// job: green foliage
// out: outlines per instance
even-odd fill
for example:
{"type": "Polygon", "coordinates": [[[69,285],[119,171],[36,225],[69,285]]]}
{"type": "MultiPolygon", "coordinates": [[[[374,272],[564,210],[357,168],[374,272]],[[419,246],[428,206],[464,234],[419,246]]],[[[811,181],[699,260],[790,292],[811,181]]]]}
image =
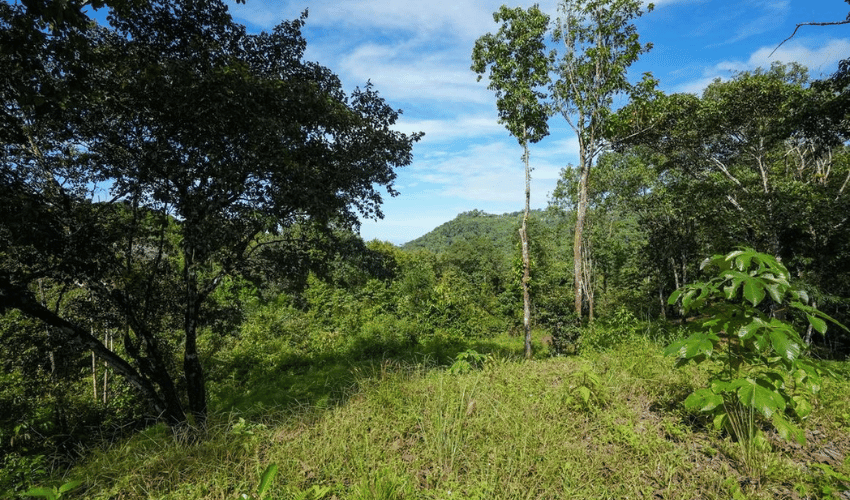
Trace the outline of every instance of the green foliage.
{"type": "MultiPolygon", "coordinates": [[[[552,86],[558,112],[562,113],[570,125],[580,134],[581,156],[591,162],[598,150],[615,95],[631,91],[633,87],[626,78],[627,69],[643,54],[651,48],[651,44],[641,45],[633,20],[643,15],[642,3],[634,0],[567,0],[559,2],[558,9],[561,14],[554,32],[555,41],[564,43],[563,53],[555,65],[560,78],[552,86]]],[[[653,5],[648,3],[648,10],[652,10],[653,5]]]]}
{"type": "MultiPolygon", "coordinates": [[[[839,498],[845,492],[850,490],[850,475],[841,473],[834,470],[829,464],[813,463],[810,466],[815,468],[814,488],[819,494],[821,498],[839,498]]],[[[807,490],[804,486],[803,491],[807,490]]]]}
{"type": "Polygon", "coordinates": [[[672,305],[681,299],[684,311],[699,314],[700,331],[667,347],[666,354],[677,357],[679,362],[716,360],[723,367],[711,379],[708,387],[693,392],[684,402],[685,408],[713,415],[715,426],[730,430],[745,448],[744,461],[755,469],[761,438],[756,417],[769,421],[783,438],[805,442],[804,433],[793,423],[805,420],[813,410],[812,402],[820,390],[822,371],[802,356],[806,346],[793,324],[786,318],[793,311],[801,313],[812,326],[822,332],[826,332],[826,321],[833,321],[827,315],[806,304],[807,294],[790,284],[790,275],[786,268],[774,257],[747,248],[724,255],[716,255],[704,261],[702,266],[717,273],[708,281],[688,285],[672,294],[669,301],[672,305]]]}
{"type": "MultiPolygon", "coordinates": [[[[22,450],[22,453],[8,451],[4,454],[2,463],[0,463],[0,494],[6,497],[12,497],[23,492],[27,484],[38,483],[49,478],[48,459],[43,455],[36,455],[26,450],[22,450]]],[[[10,444],[14,444],[12,439],[10,444]]]]}
{"type": "Polygon", "coordinates": [[[612,315],[601,321],[593,323],[582,329],[579,340],[579,348],[581,352],[592,351],[604,351],[636,339],[641,325],[631,312],[624,308],[620,308],[612,315]]]}
{"type": "Polygon", "coordinates": [[[567,379],[567,383],[565,387],[567,391],[564,397],[563,403],[565,408],[587,412],[592,412],[602,408],[607,404],[607,397],[606,390],[599,375],[586,365],[582,365],[580,369],[570,374],[567,379]]]}
{"type": "Polygon", "coordinates": [[[381,469],[370,474],[353,488],[352,495],[352,500],[402,500],[415,497],[413,490],[408,480],[402,477],[398,477],[395,472],[387,469],[381,469]]]}
{"type": "MultiPolygon", "coordinates": [[[[715,80],[701,95],[652,93],[629,103],[620,113],[618,120],[629,124],[616,141],[618,150],[641,156],[655,171],[652,187],[635,200],[634,209],[648,238],[641,265],[659,297],[664,296],[696,277],[698,256],[718,253],[739,244],[762,249],[781,259],[809,292],[820,309],[845,322],[847,310],[843,305],[850,294],[847,274],[832,271],[847,268],[850,257],[848,227],[843,218],[850,205],[850,193],[844,188],[848,173],[846,127],[835,122],[836,94],[808,81],[805,68],[799,64],[777,64],[738,74],[728,81],[715,80]]],[[[842,342],[846,344],[846,334],[838,330],[829,341],[836,356],[842,342]]],[[[814,332],[814,342],[826,343],[825,338],[814,332]]],[[[677,317],[682,311],[677,308],[669,308],[677,317]]]]}
{"type": "MultiPolygon", "coordinates": [[[[587,209],[590,172],[596,158],[607,146],[606,141],[614,96],[625,93],[632,94],[634,87],[626,77],[628,68],[645,52],[651,48],[651,44],[641,45],[635,25],[631,22],[643,14],[641,2],[636,0],[563,0],[557,5],[561,15],[556,22],[553,34],[554,41],[564,45],[559,59],[552,66],[558,77],[551,85],[555,111],[560,113],[578,137],[579,151],[579,168],[573,248],[574,311],[581,318],[586,310],[592,320],[594,299],[590,282],[592,252],[587,246],[587,239],[584,234],[587,209]]],[[[645,74],[643,86],[652,86],[653,82],[650,74],[645,74]]],[[[651,11],[654,5],[649,3],[647,7],[651,11]]]]}
{"type": "Polygon", "coordinates": [[[328,248],[347,248],[347,241],[333,237],[331,227],[353,227],[361,217],[381,218],[382,186],[394,196],[395,168],[410,164],[412,147],[422,134],[404,134],[391,129],[400,113],[388,105],[370,84],[347,95],[331,70],[302,59],[306,45],[301,31],[307,15],[281,23],[270,33],[250,34],[231,18],[223,1],[182,2],[143,2],[110,11],[109,28],[92,23],[44,37],[36,3],[0,5],[4,45],[27,47],[27,64],[9,64],[11,71],[3,73],[3,162],[0,166],[0,311],[17,310],[44,323],[79,353],[92,351],[147,398],[152,414],[178,428],[192,422],[202,428],[207,411],[205,376],[197,341],[203,327],[234,331],[240,319],[236,302],[215,291],[233,276],[283,275],[291,279],[309,263],[327,259],[328,248]],[[91,331],[92,322],[122,330],[119,349],[107,348],[91,331]],[[53,309],[35,294],[43,281],[59,298],[53,309]],[[39,104],[23,88],[44,88],[39,104]]]}
{"type": "Polygon", "coordinates": [[[74,480],[63,483],[62,485],[56,486],[50,488],[46,487],[34,487],[23,493],[23,496],[36,497],[43,498],[47,500],[59,500],[65,496],[65,492],[66,494],[82,485],[82,481],[77,480],[74,480]]]}
{"type": "Polygon", "coordinates": [[[548,325],[552,336],[552,351],[557,355],[573,354],[577,352],[579,347],[579,343],[585,330],[580,319],[575,315],[574,311],[571,311],[559,317],[548,325]]]}
{"type": "Polygon", "coordinates": [[[467,373],[475,369],[479,369],[488,361],[489,361],[493,358],[489,355],[482,354],[475,350],[470,348],[465,351],[458,353],[453,364],[448,369],[448,373],[459,374],[467,373]]]}
{"type": "Polygon", "coordinates": [[[473,62],[471,69],[477,73],[479,82],[483,74],[490,68],[488,88],[496,93],[499,120],[523,147],[539,141],[547,135],[549,111],[545,104],[546,94],[542,90],[549,82],[551,56],[545,52],[545,39],[549,18],[535,5],[526,10],[519,7],[512,9],[504,5],[493,15],[494,22],[502,24],[495,35],[489,33],[476,40],[472,55],[473,62]]]}
{"type": "Polygon", "coordinates": [[[269,464],[260,476],[259,483],[255,494],[251,495],[243,493],[240,498],[244,500],[264,500],[269,487],[277,474],[278,468],[276,464],[269,464]]]}

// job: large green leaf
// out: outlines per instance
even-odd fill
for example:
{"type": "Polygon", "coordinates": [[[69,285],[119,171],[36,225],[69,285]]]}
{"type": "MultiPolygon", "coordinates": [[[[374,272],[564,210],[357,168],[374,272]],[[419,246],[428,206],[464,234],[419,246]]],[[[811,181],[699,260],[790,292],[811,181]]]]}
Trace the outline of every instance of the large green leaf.
{"type": "Polygon", "coordinates": [[[765,297],[765,292],[763,284],[757,278],[749,278],[745,280],[743,292],[744,298],[752,303],[753,306],[757,306],[765,297]]]}
{"type": "Polygon", "coordinates": [[[703,356],[710,357],[714,348],[714,342],[720,339],[713,333],[708,333],[700,332],[692,335],[686,339],[675,342],[665,349],[665,355],[674,355],[679,358],[690,359],[699,356],[703,356]]]}
{"type": "Polygon", "coordinates": [[[765,283],[765,288],[771,296],[772,300],[778,304],[782,302],[782,295],[784,291],[780,284],[776,283],[765,283]]]}
{"type": "Polygon", "coordinates": [[[772,422],[777,431],[782,438],[790,441],[792,438],[800,444],[805,445],[805,433],[786,419],[779,413],[775,413],[772,417],[772,422]]]}
{"type": "Polygon", "coordinates": [[[696,391],[686,398],[683,405],[690,410],[698,410],[704,412],[712,411],[718,406],[723,404],[723,398],[709,389],[704,388],[696,391]]]}
{"type": "Polygon", "coordinates": [[[761,334],[755,336],[753,340],[753,344],[760,355],[766,353],[769,349],[770,345],[770,341],[767,335],[761,334]]]}
{"type": "Polygon", "coordinates": [[[23,496],[42,497],[46,499],[50,500],[58,498],[58,494],[53,490],[49,488],[43,487],[33,487],[23,493],[23,496]]]}
{"type": "Polygon", "coordinates": [[[733,270],[723,272],[723,278],[732,282],[723,288],[727,300],[731,300],[734,299],[741,284],[745,281],[750,279],[749,276],[739,271],[733,270]]]}
{"type": "MultiPolygon", "coordinates": [[[[799,356],[801,352],[801,345],[796,342],[790,337],[785,329],[777,328],[770,331],[769,336],[773,347],[776,352],[785,359],[791,362],[795,361],[799,356]]],[[[786,328],[791,328],[786,325],[785,324],[786,328]]]]}
{"type": "Polygon", "coordinates": [[[683,289],[676,289],[670,296],[668,300],[668,305],[674,305],[682,294],[683,293],[683,289]]]}
{"type": "Polygon", "coordinates": [[[82,484],[82,480],[73,480],[63,484],[58,488],[59,494],[66,493],[76,488],[82,484]]]}
{"type": "Polygon", "coordinates": [[[802,420],[807,418],[811,414],[813,410],[813,406],[809,400],[805,397],[799,395],[792,398],[794,410],[798,418],[802,420]]]}
{"type": "Polygon", "coordinates": [[[278,468],[276,464],[269,464],[262,474],[260,480],[257,491],[257,497],[260,499],[264,498],[265,494],[278,471],[278,468]]]}
{"type": "MultiPolygon", "coordinates": [[[[778,411],[784,410],[785,406],[785,401],[781,394],[780,394],[772,388],[765,387],[756,380],[750,378],[733,380],[733,384],[739,387],[737,391],[739,402],[748,407],[752,407],[764,416],[769,418],[778,411]]],[[[769,385],[766,381],[764,385],[769,385]]]]}
{"type": "Polygon", "coordinates": [[[744,340],[749,338],[758,332],[762,328],[764,328],[767,324],[766,322],[757,316],[754,316],[750,322],[743,325],[738,329],[737,333],[738,337],[744,340]]]}
{"type": "Polygon", "coordinates": [[[820,333],[825,335],[827,328],[826,322],[822,319],[814,316],[810,314],[805,314],[808,320],[812,327],[820,333]]]}

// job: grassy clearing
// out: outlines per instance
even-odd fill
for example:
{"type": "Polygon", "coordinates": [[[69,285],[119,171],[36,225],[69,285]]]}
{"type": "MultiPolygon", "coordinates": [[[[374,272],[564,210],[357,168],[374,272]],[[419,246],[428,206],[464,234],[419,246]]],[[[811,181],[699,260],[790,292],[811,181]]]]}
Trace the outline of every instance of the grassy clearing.
{"type": "MultiPolygon", "coordinates": [[[[493,351],[478,368],[460,374],[426,356],[346,364],[311,365],[263,374],[263,382],[236,397],[235,385],[218,385],[222,411],[212,418],[207,441],[192,445],[178,445],[158,426],[96,453],[71,476],[84,482],[80,497],[99,499],[233,499],[256,490],[259,474],[272,462],[280,468],[267,498],[407,499],[576,498],[754,498],[829,498],[848,485],[840,479],[850,474],[850,383],[830,380],[822,393],[820,406],[806,425],[808,440],[805,446],[782,442],[770,434],[770,446],[761,451],[766,470],[761,481],[754,481],[742,471],[739,447],[700,419],[680,409],[683,398],[707,379],[707,373],[696,368],[678,369],[649,342],[630,343],[605,352],[579,356],[522,361],[517,354],[522,347],[518,339],[506,338],[478,348],[479,352],[493,351]]],[[[834,367],[847,373],[845,363],[834,367]]]]}

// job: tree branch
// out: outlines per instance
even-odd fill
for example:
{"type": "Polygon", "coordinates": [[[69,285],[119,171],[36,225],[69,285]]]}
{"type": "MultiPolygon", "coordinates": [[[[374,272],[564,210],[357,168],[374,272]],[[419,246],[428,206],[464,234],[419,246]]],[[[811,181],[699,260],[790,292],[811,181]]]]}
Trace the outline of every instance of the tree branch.
{"type": "Polygon", "coordinates": [[[829,22],[811,22],[801,23],[797,24],[793,33],[789,37],[784,40],[770,53],[769,58],[786,42],[791,39],[795,36],[800,27],[805,26],[828,26],[850,24],[850,14],[847,19],[843,21],[829,22]]]}

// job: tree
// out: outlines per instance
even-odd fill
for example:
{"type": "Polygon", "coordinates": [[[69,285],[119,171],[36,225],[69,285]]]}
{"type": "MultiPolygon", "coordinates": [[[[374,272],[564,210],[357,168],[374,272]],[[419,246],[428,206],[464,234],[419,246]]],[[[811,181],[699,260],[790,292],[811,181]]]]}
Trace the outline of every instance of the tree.
{"type": "MultiPolygon", "coordinates": [[[[592,269],[585,268],[584,285],[592,299],[598,291],[602,299],[602,307],[596,308],[595,299],[590,301],[588,315],[592,322],[596,309],[601,309],[608,303],[624,306],[629,295],[634,296],[640,292],[642,276],[638,280],[638,271],[641,251],[646,245],[644,230],[639,224],[642,211],[641,200],[645,199],[653,189],[655,182],[655,172],[643,159],[634,153],[622,154],[607,151],[600,156],[595,166],[595,175],[589,178],[587,189],[588,214],[585,230],[585,242],[593,252],[591,261],[592,269]]],[[[559,213],[575,215],[577,211],[579,182],[581,170],[569,165],[563,170],[550,200],[550,209],[559,213]]]]}
{"type": "Polygon", "coordinates": [[[544,102],[546,95],[542,90],[549,82],[549,70],[552,57],[545,52],[544,37],[548,27],[549,18],[536,5],[526,10],[502,6],[494,15],[494,22],[503,23],[496,35],[487,33],[476,41],[472,56],[472,70],[479,74],[478,79],[490,68],[490,83],[488,88],[496,93],[499,120],[518,141],[523,148],[523,160],[525,168],[525,207],[520,233],[523,263],[523,276],[522,281],[524,310],[523,315],[526,357],[531,357],[530,315],[531,311],[529,288],[530,284],[530,261],[528,245],[527,225],[530,206],[530,190],[529,143],[537,143],[548,134],[548,109],[544,102]]]}
{"type": "MultiPolygon", "coordinates": [[[[579,142],[579,179],[577,213],[573,244],[575,309],[577,316],[581,318],[584,308],[583,297],[587,297],[586,272],[585,265],[588,261],[584,232],[588,201],[588,181],[594,160],[606,145],[605,137],[614,97],[620,94],[633,92],[636,88],[626,80],[626,70],[640,55],[651,48],[651,44],[642,45],[632,20],[642,15],[641,2],[637,0],[565,0],[559,4],[560,17],[554,32],[555,41],[564,43],[563,55],[556,63],[556,72],[559,78],[553,83],[551,91],[556,107],[576,134],[579,142]]],[[[653,86],[652,79],[645,75],[642,87],[653,86]]]]}
{"type": "MultiPolygon", "coordinates": [[[[294,240],[290,227],[357,227],[358,216],[381,218],[379,186],[394,195],[395,168],[410,164],[412,146],[421,134],[406,135],[390,130],[400,113],[390,108],[370,85],[346,96],[337,77],[328,69],[302,60],[306,44],[300,32],[306,17],[281,24],[270,33],[251,35],[232,21],[224,4],[215,0],[130,3],[110,13],[111,30],[89,26],[75,35],[83,36],[87,47],[78,60],[49,49],[68,40],[60,33],[35,46],[33,65],[11,65],[13,79],[34,83],[38,89],[77,89],[60,103],[51,102],[51,94],[24,99],[4,86],[3,109],[15,128],[4,140],[0,179],[3,246],[0,250],[0,310],[16,309],[49,325],[56,333],[97,354],[145,395],[156,415],[173,427],[187,424],[181,387],[196,425],[204,425],[207,409],[204,375],[196,342],[204,305],[225,276],[245,271],[252,258],[271,248],[297,248],[305,243],[302,230],[294,240]],[[41,278],[62,287],[85,289],[97,314],[126,325],[121,351],[108,349],[80,323],[40,304],[31,287],[41,278]],[[182,346],[182,383],[177,383],[168,346],[182,346]],[[176,330],[176,338],[164,335],[166,329],[176,330]]],[[[37,21],[20,8],[4,7],[4,28],[37,21]]],[[[30,33],[4,30],[4,44],[30,33]]]]}
{"type": "Polygon", "coordinates": [[[731,81],[715,81],[701,95],[679,94],[657,97],[649,106],[636,100],[618,113],[625,120],[646,121],[628,128],[621,135],[630,137],[622,144],[643,149],[657,172],[660,183],[648,197],[654,207],[644,218],[651,242],[657,242],[652,259],[658,265],[673,257],[681,272],[672,274],[677,287],[687,284],[685,263],[699,253],[715,252],[741,244],[765,250],[793,271],[792,275],[810,289],[820,308],[841,316],[840,309],[825,302],[840,303],[850,289],[841,273],[832,272],[848,265],[848,167],[845,127],[820,112],[836,101],[834,93],[817,84],[809,85],[805,69],[796,64],[776,66],[738,74],[731,81]]]}

